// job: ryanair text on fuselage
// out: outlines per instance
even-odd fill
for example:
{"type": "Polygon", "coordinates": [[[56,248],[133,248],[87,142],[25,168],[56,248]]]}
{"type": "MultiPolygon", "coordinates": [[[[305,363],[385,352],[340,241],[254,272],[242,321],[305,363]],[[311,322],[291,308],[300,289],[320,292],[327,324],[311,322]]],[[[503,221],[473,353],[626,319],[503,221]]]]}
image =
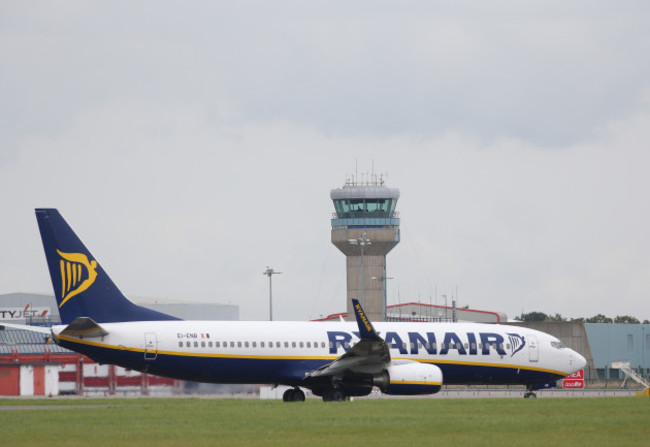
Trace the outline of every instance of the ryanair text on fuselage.
{"type": "MultiPolygon", "coordinates": [[[[391,350],[395,350],[404,355],[408,354],[417,355],[422,350],[431,355],[445,355],[454,350],[460,355],[490,355],[491,347],[499,355],[503,356],[507,355],[506,348],[511,350],[511,357],[525,347],[525,338],[519,334],[507,333],[510,343],[506,344],[504,337],[500,334],[494,332],[464,333],[464,341],[460,335],[454,332],[445,332],[443,337],[436,337],[435,332],[408,332],[405,337],[395,332],[390,331],[385,333],[384,340],[391,350]],[[438,339],[442,340],[440,344],[436,343],[438,339]]],[[[339,348],[347,351],[350,347],[354,337],[360,338],[359,332],[327,331],[330,349],[329,354],[337,354],[339,348]]]]}

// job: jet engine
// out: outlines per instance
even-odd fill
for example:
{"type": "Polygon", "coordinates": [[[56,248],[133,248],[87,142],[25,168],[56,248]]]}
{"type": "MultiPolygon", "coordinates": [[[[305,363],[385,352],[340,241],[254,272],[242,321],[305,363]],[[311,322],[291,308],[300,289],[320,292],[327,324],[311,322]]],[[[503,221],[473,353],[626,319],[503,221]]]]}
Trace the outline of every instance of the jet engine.
{"type": "Polygon", "coordinates": [[[385,394],[404,395],[434,394],[439,391],[443,382],[443,374],[439,367],[435,365],[410,361],[399,363],[393,363],[380,375],[375,377],[374,381],[374,385],[379,387],[385,394]]]}

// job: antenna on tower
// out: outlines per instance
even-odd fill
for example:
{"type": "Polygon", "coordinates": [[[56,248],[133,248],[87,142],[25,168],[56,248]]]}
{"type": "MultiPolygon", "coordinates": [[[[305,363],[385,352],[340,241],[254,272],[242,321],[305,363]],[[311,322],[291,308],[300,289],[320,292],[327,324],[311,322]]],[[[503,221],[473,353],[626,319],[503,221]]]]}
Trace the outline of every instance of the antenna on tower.
{"type": "Polygon", "coordinates": [[[358,181],[358,159],[356,159],[355,162],[355,175],[353,184],[354,182],[355,186],[358,181]]]}

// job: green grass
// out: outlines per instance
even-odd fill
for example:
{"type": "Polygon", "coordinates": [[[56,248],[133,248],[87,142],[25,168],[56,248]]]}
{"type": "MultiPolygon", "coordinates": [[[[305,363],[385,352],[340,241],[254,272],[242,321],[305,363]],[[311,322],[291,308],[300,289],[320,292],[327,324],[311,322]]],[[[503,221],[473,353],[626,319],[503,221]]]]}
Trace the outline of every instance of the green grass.
{"type": "Polygon", "coordinates": [[[650,438],[650,399],[642,397],[619,398],[485,399],[434,399],[358,399],[353,402],[325,403],[315,400],[299,403],[245,399],[197,399],[185,398],[163,399],[92,399],[0,400],[0,407],[15,406],[29,409],[0,410],[0,444],[4,446],[120,446],[246,446],[253,445],[282,446],[301,445],[338,447],[352,445],[401,447],[410,446],[631,446],[647,445],[650,438]],[[55,408],[30,409],[34,406],[55,408]]]}

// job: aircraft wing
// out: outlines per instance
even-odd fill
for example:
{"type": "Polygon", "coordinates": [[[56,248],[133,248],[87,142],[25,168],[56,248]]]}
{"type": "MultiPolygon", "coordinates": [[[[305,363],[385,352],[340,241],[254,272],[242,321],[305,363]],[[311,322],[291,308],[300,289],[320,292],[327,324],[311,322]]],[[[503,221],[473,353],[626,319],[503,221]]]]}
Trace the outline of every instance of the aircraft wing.
{"type": "Polygon", "coordinates": [[[379,373],[384,370],[391,360],[389,349],[384,341],[375,330],[371,323],[367,318],[358,300],[353,299],[353,306],[360,333],[360,341],[353,346],[344,354],[328,364],[307,374],[306,378],[315,378],[319,377],[364,374],[374,374],[379,373]]]}

